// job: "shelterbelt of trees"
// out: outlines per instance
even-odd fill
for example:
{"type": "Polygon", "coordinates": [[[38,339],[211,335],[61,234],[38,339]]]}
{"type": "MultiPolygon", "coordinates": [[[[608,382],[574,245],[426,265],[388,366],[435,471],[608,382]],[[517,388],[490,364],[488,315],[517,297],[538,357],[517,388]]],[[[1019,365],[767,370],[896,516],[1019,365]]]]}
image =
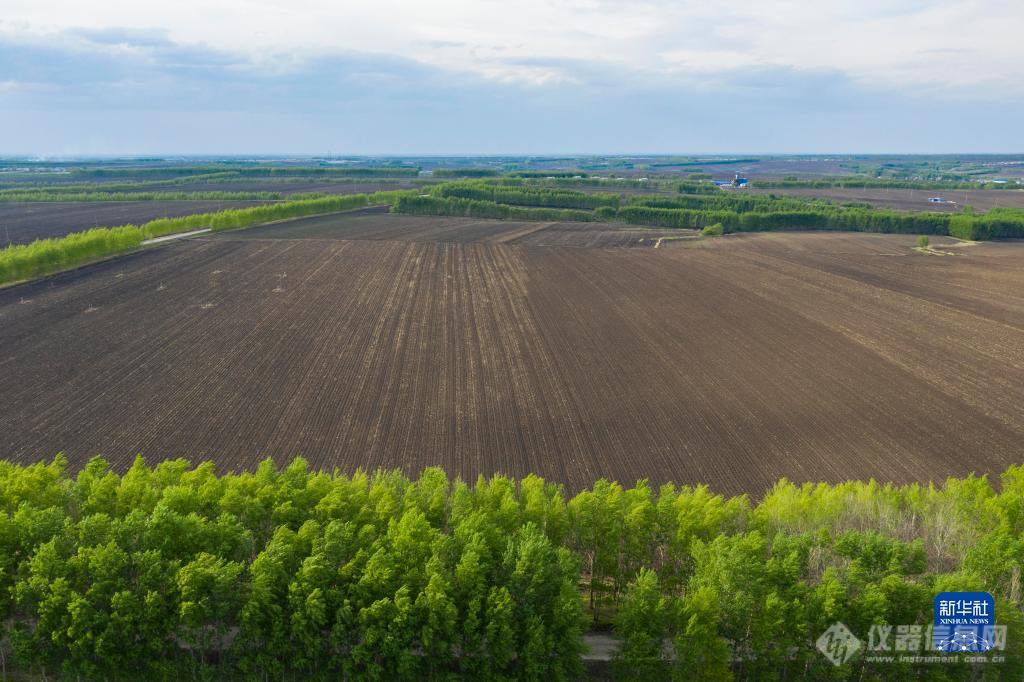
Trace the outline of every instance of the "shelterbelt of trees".
{"type": "Polygon", "coordinates": [[[419,172],[419,167],[403,166],[343,166],[339,165],[291,166],[242,166],[230,164],[220,164],[204,166],[176,166],[133,168],[72,168],[69,172],[72,176],[85,177],[127,177],[153,175],[196,176],[222,172],[230,172],[236,175],[249,177],[326,175],[360,177],[384,177],[417,176],[419,172]]]}
{"type": "Polygon", "coordinates": [[[1024,559],[1024,467],[1012,467],[1003,474],[998,492],[985,478],[951,479],[941,486],[897,486],[858,482],[798,486],[781,481],[756,504],[746,497],[724,498],[701,486],[652,488],[642,481],[630,489],[603,480],[574,496],[537,477],[452,481],[440,469],[426,469],[415,481],[398,472],[312,473],[301,458],[280,469],[267,459],[252,473],[216,475],[214,465],[175,460],[148,467],[140,458],[121,476],[97,458],[73,476],[60,455],[50,463],[24,466],[0,463],[0,672],[85,679],[508,679],[574,679],[581,674],[586,630],[610,626],[618,642],[611,668],[621,679],[963,679],[973,671],[953,655],[944,663],[869,662],[861,655],[835,668],[815,648],[816,639],[837,620],[864,638],[872,625],[928,624],[937,592],[986,590],[995,594],[995,619],[1008,628],[1004,661],[973,670],[985,679],[1022,678],[1021,564],[1024,559]]]}
{"type": "MultiPolygon", "coordinates": [[[[71,183],[44,181],[34,183],[18,182],[0,182],[0,194],[35,193],[55,195],[98,193],[135,192],[142,190],[153,190],[187,184],[195,184],[216,181],[220,183],[249,183],[253,181],[251,177],[229,171],[164,179],[111,181],[103,182],[71,183]]],[[[275,186],[299,183],[318,182],[336,184],[366,183],[368,178],[355,175],[343,175],[329,174],[312,176],[304,175],[288,175],[273,177],[272,181],[275,186]]],[[[392,177],[370,178],[375,184],[402,183],[411,182],[407,177],[392,177]]],[[[71,200],[62,197],[51,200],[71,200]]]]}
{"type": "Polygon", "coordinates": [[[604,206],[617,207],[620,201],[620,195],[612,193],[588,193],[557,188],[531,187],[512,187],[491,183],[456,182],[437,185],[430,188],[430,193],[435,196],[445,198],[458,198],[489,201],[504,204],[562,208],[593,209],[604,206]]]}
{"type": "Polygon", "coordinates": [[[172,218],[157,219],[138,226],[131,225],[107,228],[98,228],[71,234],[61,238],[38,240],[29,244],[9,246],[0,250],[0,284],[27,279],[93,260],[118,254],[140,247],[143,241],[156,237],[202,229],[222,230],[235,229],[273,221],[358,208],[374,204],[390,203],[407,194],[416,194],[416,190],[378,192],[370,194],[333,195],[275,203],[240,209],[232,209],[172,218]]]}
{"type": "Polygon", "coordinates": [[[1020,189],[1020,185],[1013,183],[925,180],[892,179],[882,178],[851,178],[796,179],[794,178],[777,180],[756,179],[750,182],[751,186],[761,188],[872,188],[940,190],[971,189],[1020,189]]]}
{"type": "MultiPolygon", "coordinates": [[[[550,209],[513,206],[509,203],[537,205],[540,201],[555,201],[555,194],[546,195],[540,190],[494,190],[492,196],[502,196],[507,201],[500,203],[491,200],[439,196],[447,192],[444,186],[437,186],[429,196],[405,196],[396,202],[395,211],[415,214],[546,220],[613,221],[658,227],[700,229],[720,223],[726,232],[796,230],[839,230],[873,232],[948,235],[963,239],[978,240],[1024,237],[1024,210],[1004,208],[993,209],[983,214],[964,213],[958,214],[895,211],[785,199],[728,198],[718,195],[641,199],[620,207],[600,206],[593,210],[564,210],[552,213],[550,209]],[[671,208],[672,205],[703,205],[711,208],[671,208]]],[[[557,200],[567,203],[584,202],[566,193],[557,200]]],[[[460,194],[487,195],[487,190],[455,190],[460,194]]]]}
{"type": "Polygon", "coordinates": [[[442,197],[422,195],[407,195],[398,198],[393,205],[394,212],[419,215],[460,216],[481,218],[583,222],[601,220],[594,211],[583,210],[516,206],[492,201],[467,199],[454,197],[442,197]]]}
{"type": "Polygon", "coordinates": [[[27,192],[34,191],[58,194],[93,192],[111,192],[144,188],[151,188],[228,179],[237,175],[233,172],[223,171],[180,177],[149,180],[124,180],[120,181],[75,183],[55,182],[53,177],[48,174],[3,174],[4,179],[13,176],[33,179],[38,182],[0,182],[0,191],[11,192],[27,192]]]}
{"type": "Polygon", "coordinates": [[[6,203],[19,202],[86,202],[109,201],[159,201],[182,200],[279,200],[283,198],[282,193],[266,191],[243,191],[239,192],[221,191],[194,191],[190,192],[160,191],[117,192],[103,191],[66,192],[43,190],[0,190],[0,202],[6,203]]]}
{"type": "MultiPolygon", "coordinates": [[[[703,182],[690,184],[712,188],[708,194],[681,189],[680,195],[631,198],[627,203],[616,193],[589,193],[539,185],[530,178],[500,178],[437,184],[422,190],[398,190],[339,196],[307,195],[268,205],[151,221],[143,225],[97,229],[0,249],[0,284],[22,280],[136,248],[146,239],[196,229],[234,229],[271,221],[387,203],[397,212],[427,215],[445,215],[505,219],[565,221],[611,221],[650,226],[699,229],[721,225],[724,232],[782,230],[840,230],[949,235],[966,240],[1024,237],[1024,210],[1000,208],[982,214],[966,213],[955,214],[902,212],[787,198],[728,195],[703,182]]],[[[236,193],[190,193],[190,198],[238,198],[236,193]]],[[[547,182],[592,180],[587,178],[556,178],[547,182]]]]}

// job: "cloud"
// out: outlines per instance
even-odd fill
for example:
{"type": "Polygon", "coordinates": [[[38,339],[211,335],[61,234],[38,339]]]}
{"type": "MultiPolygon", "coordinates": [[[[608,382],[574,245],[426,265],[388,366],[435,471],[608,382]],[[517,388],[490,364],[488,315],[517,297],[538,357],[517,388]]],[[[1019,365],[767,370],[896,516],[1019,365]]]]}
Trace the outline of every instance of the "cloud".
{"type": "Polygon", "coordinates": [[[967,3],[906,2],[726,4],[649,1],[623,3],[592,0],[408,4],[383,0],[373,4],[301,3],[297,10],[275,0],[258,0],[244,16],[222,1],[166,3],[99,3],[86,12],[81,4],[57,0],[45,14],[27,0],[8,0],[0,27],[0,153],[325,153],[530,153],[946,151],[1006,151],[1005,130],[1012,130],[1024,93],[1016,74],[1021,42],[1001,39],[1020,7],[987,0],[975,4],[1002,11],[1001,29],[967,3]],[[969,123],[983,107],[988,126],[969,123]],[[969,26],[971,39],[946,39],[969,26]]]}
{"type": "Polygon", "coordinates": [[[6,0],[0,32],[42,36],[76,34],[80,39],[129,49],[173,44],[212,49],[266,64],[345,52],[386,54],[457,72],[468,73],[506,83],[518,80],[537,86],[576,81],[575,73],[518,68],[515,61],[530,58],[578,60],[649,74],[714,71],[719,67],[770,67],[839,71],[855,82],[974,96],[980,90],[1024,91],[1017,67],[1024,59],[1024,44],[1016,35],[1024,17],[1024,6],[1013,0],[838,0],[816,3],[781,0],[740,3],[709,3],[698,0],[639,0],[627,3],[598,0],[522,0],[512,3],[495,0],[438,0],[424,4],[401,0],[376,0],[372,3],[340,3],[317,0],[256,0],[239,5],[235,0],[179,0],[175,3],[113,2],[82,3],[75,0],[6,0]],[[950,53],[948,46],[969,49],[950,53]]]}
{"type": "Polygon", "coordinates": [[[169,48],[174,46],[165,29],[131,29],[120,27],[108,27],[106,28],[72,28],[63,32],[63,36],[73,38],[79,38],[87,42],[99,45],[105,45],[152,48],[169,48]]]}

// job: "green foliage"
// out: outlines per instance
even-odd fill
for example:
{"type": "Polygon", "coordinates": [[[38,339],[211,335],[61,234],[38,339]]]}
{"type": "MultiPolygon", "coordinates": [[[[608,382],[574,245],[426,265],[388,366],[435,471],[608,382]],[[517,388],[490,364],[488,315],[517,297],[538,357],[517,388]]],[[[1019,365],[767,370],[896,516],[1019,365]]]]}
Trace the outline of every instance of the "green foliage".
{"type": "Polygon", "coordinates": [[[248,177],[296,176],[306,177],[322,175],[327,176],[358,177],[399,177],[418,176],[419,167],[399,166],[349,166],[345,165],[287,166],[251,166],[226,163],[212,165],[198,166],[168,166],[116,168],[76,168],[71,171],[72,175],[79,177],[123,177],[172,176],[191,177],[206,176],[214,173],[229,172],[237,176],[248,177]]]}
{"type": "Polygon", "coordinates": [[[438,185],[432,188],[432,194],[439,197],[450,197],[493,202],[503,204],[562,208],[591,209],[602,207],[618,207],[620,199],[619,195],[607,193],[587,193],[563,189],[535,188],[516,189],[491,183],[449,183],[438,185]]]}
{"type": "Polygon", "coordinates": [[[112,228],[98,228],[68,235],[62,238],[38,240],[27,245],[12,245],[0,250],[0,284],[30,278],[79,263],[127,251],[139,247],[146,235],[138,228],[130,226],[112,228]]]}
{"type": "Polygon", "coordinates": [[[439,168],[432,171],[433,177],[446,178],[469,178],[492,177],[499,175],[499,173],[496,169],[476,168],[439,168]]]}
{"type": "Polygon", "coordinates": [[[724,226],[720,223],[715,223],[717,224],[707,226],[702,229],[702,235],[707,236],[722,236],[724,233],[724,226]]]}
{"type": "Polygon", "coordinates": [[[278,200],[283,198],[280,193],[266,191],[250,192],[202,191],[186,192],[158,191],[115,192],[105,191],[79,191],[73,192],[55,191],[51,189],[35,190],[0,190],[0,203],[13,202],[77,202],[122,201],[221,200],[278,200]]]}
{"type": "MultiPolygon", "coordinates": [[[[726,193],[707,183],[693,183],[712,188],[710,193],[670,197],[633,197],[627,205],[619,206],[620,196],[610,193],[586,193],[526,185],[531,179],[505,177],[487,181],[437,184],[427,194],[417,196],[413,191],[404,192],[394,204],[397,212],[425,215],[447,215],[502,219],[576,221],[612,221],[669,228],[702,229],[720,224],[723,232],[798,230],[838,230],[887,233],[950,235],[965,239],[989,239],[1024,237],[1024,211],[1017,209],[995,209],[984,214],[951,214],[884,210],[858,205],[837,205],[819,201],[726,193]],[[543,207],[572,207],[558,210],[543,207]]],[[[580,178],[572,181],[598,181],[594,178],[580,178]]],[[[555,183],[566,178],[555,178],[544,182],[555,183]]]]}
{"type": "Polygon", "coordinates": [[[983,214],[965,213],[953,215],[950,220],[949,231],[950,236],[968,240],[985,240],[1009,238],[1024,238],[1024,209],[995,208],[983,214]]]}
{"type": "Polygon", "coordinates": [[[615,619],[615,631],[621,638],[621,645],[615,656],[614,667],[620,678],[659,680],[668,678],[669,660],[666,654],[665,640],[669,637],[674,602],[659,586],[657,573],[644,567],[627,586],[615,619]]]}
{"type": "Polygon", "coordinates": [[[567,175],[543,173],[542,176],[517,174],[512,174],[484,181],[508,186],[529,187],[589,187],[640,189],[674,189],[677,184],[643,179],[624,178],[604,176],[589,176],[584,172],[578,172],[567,175]]]}
{"type": "Polygon", "coordinates": [[[1024,467],[1010,467],[998,492],[983,478],[950,479],[943,486],[779,483],[755,506],[745,497],[723,498],[701,486],[653,490],[643,480],[629,489],[605,480],[567,500],[561,487],[532,476],[517,482],[500,476],[467,484],[430,468],[414,481],[397,472],[332,474],[310,471],[301,458],[280,469],[267,459],[252,472],[216,475],[212,465],[173,460],[149,467],[140,458],[121,476],[95,458],[73,477],[61,456],[51,463],[20,466],[0,461],[0,621],[5,629],[8,669],[82,679],[196,678],[331,679],[576,679],[581,675],[586,602],[590,618],[612,626],[619,643],[611,668],[622,679],[949,679],[962,671],[957,665],[852,661],[835,668],[816,651],[815,640],[838,620],[864,640],[872,624],[928,624],[936,591],[988,589],[997,598],[997,620],[1010,626],[1006,662],[983,667],[1009,680],[1024,674],[1020,582],[1024,550],[1024,467]]]}
{"type": "Polygon", "coordinates": [[[759,179],[754,181],[750,185],[762,188],[877,188],[902,189],[957,189],[961,190],[982,189],[1013,189],[1019,187],[1006,183],[942,181],[934,180],[916,180],[885,178],[873,179],[860,177],[848,178],[830,178],[799,180],[794,177],[790,177],[780,180],[759,179]]]}
{"type": "Polygon", "coordinates": [[[26,245],[13,245],[0,250],[0,284],[31,278],[89,261],[125,252],[139,247],[144,240],[166,235],[208,228],[216,231],[242,228],[273,221],[358,208],[374,204],[390,203],[408,195],[416,195],[416,190],[398,190],[366,194],[332,195],[259,205],[252,207],[153,220],[140,226],[101,228],[70,234],[62,238],[38,240],[26,245]]]}
{"type": "MultiPolygon", "coordinates": [[[[700,229],[720,222],[727,231],[826,230],[839,230],[892,233],[919,233],[948,234],[951,219],[949,215],[936,213],[917,213],[822,205],[805,204],[796,209],[790,205],[774,207],[786,210],[750,211],[739,211],[728,208],[710,209],[664,208],[642,204],[632,204],[618,209],[616,219],[627,223],[676,228],[700,229]]],[[[1024,228],[1024,216],[1020,222],[1024,228]]]]}
{"type": "Polygon", "coordinates": [[[676,189],[679,193],[693,195],[714,195],[721,194],[722,190],[713,183],[704,181],[693,179],[681,182],[676,185],[676,189]]]}
{"type": "Polygon", "coordinates": [[[670,209],[677,208],[704,210],[717,210],[732,211],[737,213],[756,212],[794,211],[805,210],[810,207],[829,206],[828,202],[799,198],[782,198],[771,195],[751,194],[733,191],[723,191],[714,186],[714,192],[701,194],[685,194],[681,196],[633,196],[630,200],[630,205],[636,205],[670,209]]]}
{"type": "Polygon", "coordinates": [[[450,197],[444,198],[433,196],[412,196],[406,195],[398,198],[393,207],[394,212],[421,215],[461,216],[481,218],[558,221],[592,221],[597,217],[593,212],[567,209],[520,207],[488,201],[450,197]]]}
{"type": "Polygon", "coordinates": [[[583,178],[587,177],[587,173],[580,171],[534,170],[522,170],[518,171],[512,171],[507,174],[509,177],[530,178],[583,178]]]}

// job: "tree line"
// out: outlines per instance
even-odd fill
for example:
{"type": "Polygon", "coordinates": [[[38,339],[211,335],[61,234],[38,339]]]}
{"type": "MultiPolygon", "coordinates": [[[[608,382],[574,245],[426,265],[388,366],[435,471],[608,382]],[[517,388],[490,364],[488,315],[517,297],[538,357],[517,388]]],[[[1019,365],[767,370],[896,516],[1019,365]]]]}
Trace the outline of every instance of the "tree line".
{"type": "Polygon", "coordinates": [[[44,190],[9,190],[0,190],[0,203],[27,202],[86,202],[109,201],[159,201],[182,200],[190,201],[201,200],[279,200],[283,198],[282,193],[266,191],[242,191],[238,192],[222,191],[193,191],[189,192],[171,191],[153,191],[121,192],[99,191],[71,192],[44,190]]]}
{"type": "Polygon", "coordinates": [[[37,240],[29,244],[13,245],[0,249],[0,284],[32,278],[95,259],[114,255],[137,248],[147,239],[200,229],[225,230],[242,228],[271,221],[346,210],[377,204],[393,203],[399,196],[410,194],[415,195],[417,190],[397,190],[369,194],[331,195],[265,204],[251,207],[152,220],[140,226],[129,225],[118,227],[93,229],[59,238],[37,240]]]}
{"type": "Polygon", "coordinates": [[[134,167],[114,168],[75,168],[70,171],[71,175],[81,177],[122,177],[156,175],[196,176],[228,171],[240,176],[251,177],[282,176],[313,176],[318,175],[364,177],[399,177],[418,176],[420,167],[404,166],[344,166],[334,165],[296,166],[241,166],[228,164],[218,165],[134,167]]]}
{"type": "MultiPolygon", "coordinates": [[[[36,183],[18,182],[0,183],[0,188],[4,191],[46,191],[56,193],[106,192],[121,191],[129,191],[139,189],[205,182],[213,180],[223,181],[237,176],[232,171],[225,171],[167,179],[145,180],[131,180],[104,182],[67,183],[50,180],[36,183]]],[[[30,177],[38,178],[38,173],[30,177]]]]}
{"type": "Polygon", "coordinates": [[[676,190],[682,194],[694,194],[698,195],[721,194],[722,192],[719,187],[711,182],[690,179],[686,181],[680,182],[675,185],[676,190]]]}
{"type": "MultiPolygon", "coordinates": [[[[615,214],[604,217],[628,223],[666,227],[698,229],[721,222],[726,232],[792,230],[836,230],[891,233],[927,234],[949,234],[950,214],[915,213],[857,208],[822,206],[797,210],[739,212],[731,210],[674,209],[635,205],[621,207],[615,214]]],[[[1018,225],[1024,229],[1024,219],[1018,225]]]]}
{"type": "MultiPolygon", "coordinates": [[[[465,183],[433,186],[431,195],[419,195],[417,190],[397,190],[364,194],[305,197],[252,207],[154,220],[139,226],[94,229],[55,239],[46,239],[23,245],[12,245],[0,250],[0,284],[31,278],[74,265],[136,248],[146,239],[198,229],[236,229],[271,221],[387,203],[397,212],[427,215],[445,215],[503,219],[562,221],[610,221],[671,228],[701,229],[720,224],[724,232],[817,229],[898,233],[950,235],[962,239],[990,239],[1024,237],[1024,209],[995,209],[983,214],[916,213],[830,205],[809,205],[801,210],[752,210],[664,208],[660,202],[682,202],[697,199],[683,197],[637,201],[625,206],[597,205],[595,210],[549,207],[543,205],[592,206],[599,202],[618,203],[619,197],[613,194],[590,194],[545,188],[509,189],[506,185],[465,183]],[[490,196],[529,205],[524,206],[490,200],[438,195],[449,193],[490,196]]],[[[717,200],[699,198],[705,206],[717,205],[717,200]]],[[[758,208],[757,199],[749,207],[733,204],[733,208],[758,208]]]]}
{"type": "Polygon", "coordinates": [[[665,181],[644,179],[610,177],[606,176],[591,176],[577,177],[575,173],[572,177],[562,177],[557,175],[553,177],[537,177],[529,176],[523,177],[506,175],[498,178],[483,180],[487,182],[515,186],[581,187],[629,188],[634,189],[667,189],[675,187],[677,183],[669,183],[665,181]]]}
{"type": "Polygon", "coordinates": [[[950,220],[949,229],[950,236],[971,240],[984,240],[1010,238],[1024,238],[1024,210],[1007,208],[994,208],[983,214],[975,214],[967,213],[953,215],[950,220]]]}
{"type": "MultiPolygon", "coordinates": [[[[833,230],[890,233],[948,235],[964,239],[1024,238],[1024,209],[995,209],[983,214],[951,214],[927,212],[909,212],[818,203],[789,204],[787,200],[767,200],[782,202],[771,206],[787,210],[734,210],[738,208],[759,208],[756,198],[748,207],[734,205],[730,208],[663,208],[657,204],[685,201],[685,198],[639,200],[621,207],[600,206],[593,210],[522,208],[490,200],[432,196],[405,196],[393,206],[396,212],[430,215],[449,215],[504,219],[579,221],[609,221],[668,228],[700,229],[720,224],[725,232],[804,230],[833,230]]],[[[728,200],[720,204],[717,197],[704,205],[728,205],[728,200]]],[[[445,185],[432,188],[435,194],[446,193],[445,185]]]]}
{"type": "Polygon", "coordinates": [[[936,592],[986,590],[995,594],[997,621],[1008,626],[1006,661],[982,669],[1009,680],[1024,675],[1020,578],[1024,549],[1024,467],[1010,467],[996,489],[984,478],[951,479],[941,486],[852,482],[835,485],[779,483],[755,503],[745,496],[726,498],[702,486],[629,486],[602,480],[574,495],[537,477],[452,480],[440,469],[426,469],[414,480],[396,471],[346,474],[311,471],[301,458],[281,468],[266,459],[253,472],[216,474],[214,464],[170,460],[149,467],[140,457],[121,475],[97,457],[74,475],[60,455],[49,464],[0,464],[0,656],[6,669],[39,677],[123,679],[189,677],[196,679],[576,679],[582,673],[583,635],[589,628],[610,628],[617,640],[612,669],[620,679],[960,679],[972,669],[964,664],[870,663],[859,657],[835,668],[814,648],[818,636],[837,620],[865,639],[872,624],[929,624],[936,592]]]}
{"type": "Polygon", "coordinates": [[[774,195],[751,194],[721,191],[715,188],[714,192],[706,194],[688,194],[680,196],[634,196],[629,198],[629,204],[659,208],[679,208],[709,210],[727,210],[737,212],[762,212],[802,210],[812,206],[831,206],[830,202],[816,199],[789,197],[778,197],[774,195]]]}
{"type": "Polygon", "coordinates": [[[506,175],[510,177],[527,178],[586,178],[588,174],[582,171],[535,170],[519,170],[517,171],[509,171],[506,175]]]}
{"type": "Polygon", "coordinates": [[[465,182],[467,183],[447,183],[434,186],[430,189],[430,193],[440,197],[452,197],[495,202],[503,204],[562,208],[593,209],[603,206],[618,207],[620,200],[620,195],[609,193],[590,193],[561,189],[525,187],[517,188],[494,184],[465,182]]]}
{"type": "Polygon", "coordinates": [[[397,198],[391,209],[395,212],[420,215],[457,216],[484,218],[550,221],[575,221],[584,222],[598,219],[593,211],[536,207],[523,207],[489,201],[450,197],[405,194],[397,198]]]}
{"type": "Polygon", "coordinates": [[[926,190],[960,190],[983,189],[1019,189],[1020,185],[1007,183],[928,180],[854,178],[826,178],[824,179],[779,179],[775,180],[759,179],[750,181],[751,187],[766,188],[809,188],[814,189],[837,188],[921,189],[926,190]]]}
{"type": "MultiPolygon", "coordinates": [[[[23,182],[0,183],[0,192],[14,193],[21,192],[46,192],[54,194],[77,194],[93,192],[129,192],[188,184],[200,184],[213,181],[220,183],[236,183],[251,182],[251,177],[243,177],[233,170],[206,174],[154,180],[128,180],[105,182],[67,183],[50,181],[33,183],[23,182]]],[[[270,178],[275,186],[293,183],[307,183],[311,181],[339,184],[349,184],[365,182],[366,178],[355,176],[341,176],[333,175],[310,177],[298,175],[287,175],[270,178]]],[[[409,182],[401,177],[374,179],[378,184],[409,182]]]]}
{"type": "Polygon", "coordinates": [[[437,168],[432,171],[433,177],[450,178],[471,178],[494,177],[499,175],[499,171],[495,169],[473,168],[437,168]]]}

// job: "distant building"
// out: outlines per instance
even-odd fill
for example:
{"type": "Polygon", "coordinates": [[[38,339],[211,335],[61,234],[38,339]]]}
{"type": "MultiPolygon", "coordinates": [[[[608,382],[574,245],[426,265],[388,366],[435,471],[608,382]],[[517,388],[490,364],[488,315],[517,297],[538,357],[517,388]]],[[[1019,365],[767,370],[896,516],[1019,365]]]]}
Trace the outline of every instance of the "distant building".
{"type": "Polygon", "coordinates": [[[748,184],[748,178],[740,177],[738,173],[736,173],[732,185],[735,187],[746,187],[748,184]]]}

